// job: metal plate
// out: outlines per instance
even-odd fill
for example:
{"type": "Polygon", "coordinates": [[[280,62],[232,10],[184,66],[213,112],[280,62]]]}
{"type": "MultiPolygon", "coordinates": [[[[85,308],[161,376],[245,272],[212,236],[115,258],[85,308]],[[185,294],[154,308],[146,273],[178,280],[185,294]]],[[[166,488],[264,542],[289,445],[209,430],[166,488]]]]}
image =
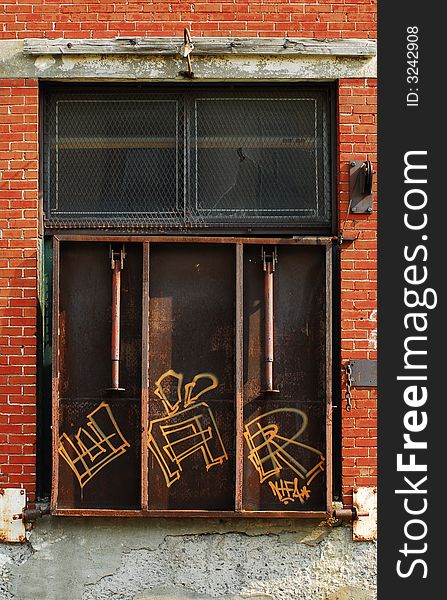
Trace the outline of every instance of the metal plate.
{"type": "Polygon", "coordinates": [[[4,488],[0,490],[0,542],[26,542],[25,525],[21,517],[22,512],[26,505],[26,490],[15,488],[4,488]]]}
{"type": "Polygon", "coordinates": [[[358,514],[364,513],[368,513],[368,516],[359,516],[353,523],[353,541],[371,541],[377,539],[377,488],[373,487],[360,487],[353,490],[353,505],[357,510],[358,514]]]}
{"type": "Polygon", "coordinates": [[[140,458],[141,442],[140,438],[141,418],[140,399],[124,397],[116,398],[90,398],[63,398],[60,405],[59,482],[58,507],[65,508],[140,509],[140,458]]]}
{"type": "MultiPolygon", "coordinates": [[[[268,400],[258,391],[264,389],[263,272],[260,262],[262,240],[249,240],[239,254],[239,282],[244,284],[236,295],[235,243],[207,238],[205,245],[187,238],[151,240],[145,264],[150,266],[150,285],[141,286],[141,246],[126,238],[127,255],[122,286],[123,347],[129,345],[122,357],[122,378],[126,393],[115,399],[100,391],[109,379],[110,325],[110,262],[104,238],[92,244],[83,238],[80,244],[68,239],[61,242],[60,317],[53,328],[60,326],[60,370],[61,394],[55,407],[59,435],[67,434],[63,445],[72,453],[68,440],[80,435],[84,442],[97,425],[106,437],[113,433],[113,459],[100,468],[104,449],[89,446],[93,466],[86,474],[76,471],[56,446],[57,467],[54,484],[60,495],[52,511],[58,514],[167,514],[226,515],[237,509],[246,515],[267,516],[293,515],[321,517],[325,509],[326,484],[330,485],[330,446],[325,437],[328,373],[326,367],[327,325],[322,317],[330,303],[327,298],[325,260],[326,246],[312,240],[310,246],[303,240],[267,240],[267,244],[277,243],[280,260],[275,286],[276,380],[281,393],[268,400]],[[307,486],[311,493],[302,504],[293,479],[284,469],[273,490],[267,480],[260,482],[259,472],[250,459],[245,427],[255,418],[255,427],[274,424],[288,441],[299,431],[300,443],[319,449],[326,463],[307,486]],[[181,405],[167,413],[158,382],[170,369],[183,373],[187,386],[197,374],[215,373],[220,385],[184,407],[185,385],[182,389],[181,405]],[[178,479],[167,480],[154,445],[172,455],[182,454],[178,479]],[[150,367],[143,377],[143,388],[148,385],[149,407],[141,413],[139,393],[142,385],[139,368],[142,362],[150,367]],[[151,430],[155,444],[148,446],[146,423],[159,427],[151,430]],[[225,454],[216,439],[207,442],[217,425],[225,454]],[[261,420],[269,410],[274,412],[275,422],[261,420]],[[192,437],[197,441],[197,451],[187,453],[192,437]],[[235,461],[235,443],[244,459],[235,461]],[[144,425],[143,448],[140,443],[141,417],[144,425]],[[139,488],[142,484],[143,502],[139,511],[139,488]],[[144,315],[143,341],[141,337],[141,308],[144,315]],[[148,338],[149,353],[140,353],[148,338]],[[199,405],[203,412],[184,412],[199,405]],[[245,308],[236,306],[244,294],[245,308]],[[240,409],[235,419],[235,398],[240,409]],[[246,398],[242,412],[242,389],[246,398]],[[193,431],[192,420],[201,427],[193,431]],[[141,305],[143,290],[147,300],[141,305]],[[292,406],[294,414],[284,412],[292,406]],[[112,419],[103,404],[107,403],[112,419]]],[[[298,458],[308,471],[319,464],[310,463],[305,452],[298,458]]]]}
{"type": "Polygon", "coordinates": [[[358,387],[377,387],[377,360],[357,359],[359,360],[350,360],[350,364],[352,371],[352,385],[358,387]]]}

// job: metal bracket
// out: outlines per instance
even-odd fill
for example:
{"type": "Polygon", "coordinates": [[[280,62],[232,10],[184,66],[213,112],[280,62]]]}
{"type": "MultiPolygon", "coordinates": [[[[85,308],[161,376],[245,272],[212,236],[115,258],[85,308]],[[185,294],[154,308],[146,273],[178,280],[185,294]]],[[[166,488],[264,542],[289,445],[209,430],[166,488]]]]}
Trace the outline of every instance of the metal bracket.
{"type": "Polygon", "coordinates": [[[362,161],[350,161],[350,212],[357,214],[371,214],[373,210],[373,204],[372,181],[374,171],[370,160],[362,161]]]}
{"type": "Polygon", "coordinates": [[[184,30],[184,42],[180,48],[180,53],[182,57],[187,59],[187,63],[188,69],[187,71],[180,71],[179,74],[185,77],[190,78],[194,78],[194,73],[192,69],[192,64],[190,55],[194,49],[194,45],[191,40],[191,36],[189,31],[186,27],[184,30]]]}
{"type": "Polygon", "coordinates": [[[276,269],[276,266],[278,261],[277,254],[277,247],[275,246],[270,250],[266,250],[266,248],[262,245],[261,253],[263,265],[263,270],[267,272],[267,263],[271,264],[271,270],[273,273],[276,269]]]}
{"type": "Polygon", "coordinates": [[[122,270],[124,267],[124,260],[126,256],[125,246],[126,245],[122,244],[118,246],[110,244],[109,255],[111,259],[111,269],[113,270],[117,261],[119,264],[119,268],[122,270]]]}
{"type": "Polygon", "coordinates": [[[348,520],[352,522],[353,530],[353,541],[371,541],[377,539],[377,488],[373,487],[360,487],[353,489],[353,505],[349,508],[344,508],[341,502],[333,502],[333,510],[328,520],[328,524],[332,526],[338,526],[342,524],[343,520],[348,520]]]}

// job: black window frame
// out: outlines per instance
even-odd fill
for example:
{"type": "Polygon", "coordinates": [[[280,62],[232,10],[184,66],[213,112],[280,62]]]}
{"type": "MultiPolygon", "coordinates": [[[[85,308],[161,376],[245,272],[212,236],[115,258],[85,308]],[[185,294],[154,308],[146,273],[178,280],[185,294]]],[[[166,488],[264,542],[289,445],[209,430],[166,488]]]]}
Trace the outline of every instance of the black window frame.
{"type": "Polygon", "coordinates": [[[196,234],[226,235],[337,235],[338,230],[337,187],[338,183],[337,170],[336,127],[336,86],[332,83],[314,84],[299,82],[294,84],[265,82],[259,83],[185,83],[167,84],[145,83],[138,84],[124,83],[104,83],[100,84],[82,83],[53,83],[43,82],[41,86],[40,154],[42,158],[40,174],[40,187],[43,200],[43,226],[46,232],[51,234],[70,230],[74,232],[91,231],[101,229],[110,232],[160,233],[164,232],[196,234]],[[185,155],[182,159],[185,164],[181,185],[186,188],[181,191],[187,203],[191,202],[192,187],[188,182],[192,177],[190,170],[190,163],[187,159],[190,134],[187,130],[195,124],[188,116],[192,112],[191,103],[194,98],[206,97],[210,95],[223,96],[229,94],[237,96],[262,94],[266,97],[273,98],[283,95],[295,95],[300,91],[321,94],[327,104],[327,136],[328,144],[325,176],[327,180],[330,217],[326,222],[305,222],[282,223],[274,219],[263,222],[249,221],[239,222],[233,220],[226,223],[216,222],[211,219],[192,225],[165,221],[161,226],[159,219],[151,221],[149,217],[143,222],[138,223],[130,218],[119,224],[98,219],[91,223],[78,221],[52,219],[49,203],[49,154],[46,144],[48,136],[48,103],[53,95],[100,94],[114,95],[121,98],[130,97],[134,94],[144,94],[147,98],[152,94],[161,98],[175,95],[184,95],[187,112],[181,116],[185,121],[184,129],[186,138],[185,155]]]}

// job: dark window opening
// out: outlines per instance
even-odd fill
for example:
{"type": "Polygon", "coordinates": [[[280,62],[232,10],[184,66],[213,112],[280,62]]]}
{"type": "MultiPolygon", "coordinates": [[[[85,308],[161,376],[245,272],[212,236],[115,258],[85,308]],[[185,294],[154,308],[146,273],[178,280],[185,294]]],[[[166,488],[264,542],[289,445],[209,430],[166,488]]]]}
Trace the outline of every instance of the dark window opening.
{"type": "Polygon", "coordinates": [[[50,87],[45,91],[44,112],[44,146],[45,166],[43,174],[46,226],[50,228],[89,228],[93,227],[163,229],[250,227],[277,229],[306,227],[329,231],[332,217],[331,198],[331,121],[329,88],[250,86],[215,87],[185,86],[178,88],[96,88],[79,86],[71,89],[50,87]]]}

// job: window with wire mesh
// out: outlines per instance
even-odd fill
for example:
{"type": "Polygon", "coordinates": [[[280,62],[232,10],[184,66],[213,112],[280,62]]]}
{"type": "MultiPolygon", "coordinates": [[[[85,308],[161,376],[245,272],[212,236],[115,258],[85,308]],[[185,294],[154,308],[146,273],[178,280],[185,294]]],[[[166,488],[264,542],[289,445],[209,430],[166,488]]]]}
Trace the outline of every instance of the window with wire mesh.
{"type": "Polygon", "coordinates": [[[329,226],[331,219],[331,172],[329,90],[304,88],[268,89],[259,87],[205,88],[182,86],[181,92],[171,91],[162,93],[153,88],[112,91],[80,88],[76,90],[47,92],[45,96],[44,134],[44,196],[46,226],[51,227],[82,227],[180,229],[208,227],[272,227],[329,226]]]}

